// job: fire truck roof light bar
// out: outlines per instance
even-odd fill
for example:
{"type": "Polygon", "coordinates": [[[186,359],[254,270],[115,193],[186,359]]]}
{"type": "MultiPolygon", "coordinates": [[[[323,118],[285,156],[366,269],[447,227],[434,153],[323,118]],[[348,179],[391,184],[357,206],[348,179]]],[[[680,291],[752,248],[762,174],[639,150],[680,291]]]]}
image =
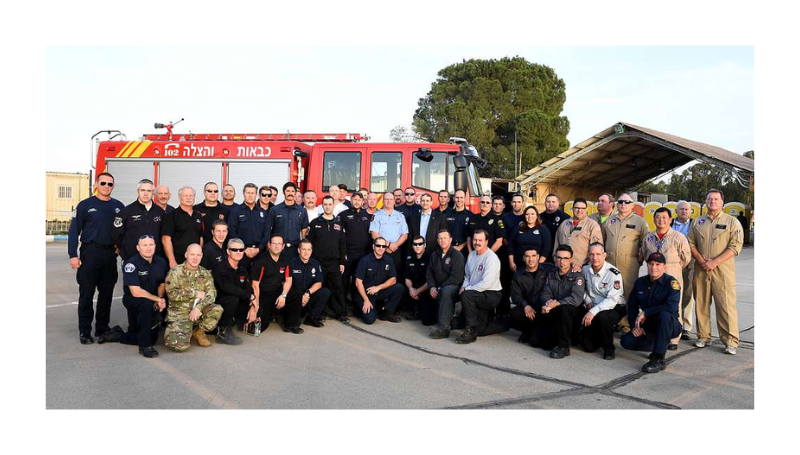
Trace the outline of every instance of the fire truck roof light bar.
{"type": "MultiPolygon", "coordinates": [[[[279,133],[239,134],[233,133],[221,134],[191,133],[192,140],[199,141],[247,141],[251,140],[268,141],[289,141],[312,142],[359,142],[365,140],[366,136],[358,133],[295,134],[279,133]]],[[[161,134],[145,134],[143,139],[153,141],[170,141],[173,139],[169,135],[161,134]]]]}

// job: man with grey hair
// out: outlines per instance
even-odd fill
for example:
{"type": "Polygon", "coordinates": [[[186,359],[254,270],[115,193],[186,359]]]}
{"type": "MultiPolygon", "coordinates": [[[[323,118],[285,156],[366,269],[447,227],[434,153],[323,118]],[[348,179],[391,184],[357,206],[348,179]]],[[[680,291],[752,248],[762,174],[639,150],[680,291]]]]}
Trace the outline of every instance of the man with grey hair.
{"type": "MultiPolygon", "coordinates": [[[[681,339],[687,340],[691,339],[689,335],[693,326],[694,307],[693,288],[692,281],[693,283],[694,266],[696,261],[692,258],[688,266],[682,270],[683,279],[682,300],[681,298],[682,313],[681,320],[683,328],[681,339]]],[[[677,217],[671,221],[671,228],[688,238],[693,220],[691,216],[692,211],[691,206],[687,201],[682,200],[677,203],[676,210],[677,217]]]]}
{"type": "Polygon", "coordinates": [[[155,190],[154,200],[157,206],[161,208],[168,214],[175,210],[175,208],[168,204],[168,203],[171,198],[171,192],[168,186],[164,185],[158,185],[155,190]]]}
{"type": "Polygon", "coordinates": [[[194,210],[195,190],[187,185],[179,189],[179,199],[180,205],[173,212],[166,214],[161,232],[161,239],[170,268],[173,268],[184,262],[186,251],[189,245],[196,243],[203,246],[202,232],[202,217],[199,211],[194,210]]]}
{"type": "Polygon", "coordinates": [[[223,307],[223,312],[218,324],[217,342],[224,344],[235,345],[241,344],[242,340],[235,335],[233,331],[234,322],[240,326],[256,321],[259,308],[259,303],[251,284],[250,274],[241,264],[242,260],[245,255],[245,242],[238,238],[230,238],[226,250],[227,259],[213,267],[212,274],[217,294],[215,304],[223,307]]]}
{"type": "Polygon", "coordinates": [[[113,221],[112,236],[114,243],[120,252],[120,256],[124,261],[137,254],[137,247],[139,240],[142,236],[149,235],[154,239],[157,254],[163,256],[163,251],[161,239],[161,229],[165,214],[164,210],[153,201],[153,182],[148,179],[141,179],[137,186],[137,199],[119,212],[113,221]]]}

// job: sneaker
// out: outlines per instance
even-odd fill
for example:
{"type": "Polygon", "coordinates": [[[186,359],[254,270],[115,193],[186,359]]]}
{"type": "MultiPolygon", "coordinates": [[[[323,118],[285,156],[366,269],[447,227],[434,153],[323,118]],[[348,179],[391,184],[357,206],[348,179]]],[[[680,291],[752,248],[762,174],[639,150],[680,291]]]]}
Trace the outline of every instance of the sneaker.
{"type": "Polygon", "coordinates": [[[429,336],[432,339],[440,339],[449,338],[450,334],[450,329],[448,328],[437,328],[437,329],[430,333],[429,336]]]}
{"type": "Polygon", "coordinates": [[[703,348],[707,346],[710,342],[703,341],[702,339],[698,339],[694,344],[695,347],[699,348],[703,348]]]}
{"type": "Polygon", "coordinates": [[[736,355],[736,347],[732,346],[728,346],[724,348],[724,353],[730,355],[736,355]]]}

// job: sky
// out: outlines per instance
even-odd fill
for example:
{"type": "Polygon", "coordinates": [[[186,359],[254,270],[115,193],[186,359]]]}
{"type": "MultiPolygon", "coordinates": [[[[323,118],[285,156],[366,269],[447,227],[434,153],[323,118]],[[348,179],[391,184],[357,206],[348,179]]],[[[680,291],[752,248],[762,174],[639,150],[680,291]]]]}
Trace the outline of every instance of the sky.
{"type": "Polygon", "coordinates": [[[46,171],[89,172],[91,136],[102,129],[122,130],[130,140],[155,131],[152,124],[186,119],[175,132],[216,133],[361,133],[370,136],[372,142],[389,141],[389,130],[398,125],[410,126],[419,99],[426,96],[440,69],[468,58],[484,59],[520,56],[532,62],[551,66],[565,82],[567,97],[563,113],[570,121],[569,143],[573,146],[619,121],[623,121],[721,147],[739,154],[754,149],[754,50],[753,46],[547,47],[520,46],[450,47],[68,47],[48,46],[46,54],[46,171]]]}

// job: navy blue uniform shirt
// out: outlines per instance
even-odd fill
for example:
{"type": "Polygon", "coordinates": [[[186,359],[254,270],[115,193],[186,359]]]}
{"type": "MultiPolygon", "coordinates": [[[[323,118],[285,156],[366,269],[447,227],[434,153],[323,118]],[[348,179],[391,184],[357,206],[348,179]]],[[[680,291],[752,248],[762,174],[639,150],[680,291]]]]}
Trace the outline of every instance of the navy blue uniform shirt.
{"type": "Polygon", "coordinates": [[[112,235],[114,242],[119,249],[121,258],[130,257],[138,254],[136,247],[140,238],[144,235],[152,235],[156,245],[156,254],[163,255],[163,247],[160,239],[161,227],[165,214],[164,210],[156,204],[152,202],[149,211],[138,199],[122,209],[114,220],[112,235]]]}
{"type": "Polygon", "coordinates": [[[522,257],[526,249],[532,247],[536,248],[540,256],[549,257],[553,244],[549,231],[545,226],[541,226],[525,229],[521,226],[517,226],[513,230],[509,229],[509,254],[512,254],[516,257],[522,257]]]}
{"type": "Polygon", "coordinates": [[[271,235],[280,234],[283,238],[287,248],[295,248],[301,239],[301,230],[309,227],[308,216],[306,209],[300,204],[287,205],[283,202],[271,208],[269,214],[271,225],[271,235]]]}
{"type": "Polygon", "coordinates": [[[421,212],[422,208],[419,204],[414,204],[410,206],[405,203],[395,206],[395,210],[403,214],[407,221],[413,216],[421,212]]]}
{"type": "Polygon", "coordinates": [[[298,255],[290,260],[289,265],[290,275],[292,279],[292,289],[297,289],[304,292],[312,287],[315,283],[322,283],[323,277],[321,266],[317,260],[310,258],[308,262],[304,263],[298,255]]]}
{"type": "Polygon", "coordinates": [[[231,209],[229,216],[229,233],[228,238],[238,238],[242,240],[246,247],[257,247],[263,251],[269,240],[271,227],[269,214],[266,210],[262,209],[257,202],[252,209],[243,203],[231,209]]]}
{"type": "Polygon", "coordinates": [[[355,277],[362,280],[365,289],[374,286],[381,285],[391,278],[396,278],[397,275],[392,258],[385,253],[379,260],[375,257],[374,252],[363,257],[359,262],[355,272],[355,277]]]}
{"type": "Polygon", "coordinates": [[[627,302],[628,310],[628,319],[633,327],[640,309],[645,313],[645,320],[654,314],[664,311],[671,313],[677,319],[679,314],[678,307],[681,296],[681,288],[678,280],[665,273],[657,280],[653,282],[648,274],[638,278],[635,282],[627,302]]]}
{"type": "Polygon", "coordinates": [[[70,258],[78,257],[78,240],[84,244],[93,243],[104,246],[113,246],[112,228],[115,217],[124,209],[124,205],[119,201],[112,198],[107,201],[100,200],[95,195],[80,202],[73,213],[68,235],[68,252],[70,258]]]}
{"type": "Polygon", "coordinates": [[[468,224],[471,218],[472,217],[477,216],[466,209],[458,212],[454,207],[446,216],[448,227],[453,239],[452,245],[459,246],[467,241],[468,233],[468,224]]]}
{"type": "Polygon", "coordinates": [[[169,269],[166,260],[159,256],[154,255],[151,262],[146,261],[138,252],[135,256],[129,258],[125,263],[123,267],[123,282],[125,295],[129,297],[134,297],[130,291],[129,286],[136,286],[153,295],[157,296],[159,286],[164,283],[169,269]]]}

